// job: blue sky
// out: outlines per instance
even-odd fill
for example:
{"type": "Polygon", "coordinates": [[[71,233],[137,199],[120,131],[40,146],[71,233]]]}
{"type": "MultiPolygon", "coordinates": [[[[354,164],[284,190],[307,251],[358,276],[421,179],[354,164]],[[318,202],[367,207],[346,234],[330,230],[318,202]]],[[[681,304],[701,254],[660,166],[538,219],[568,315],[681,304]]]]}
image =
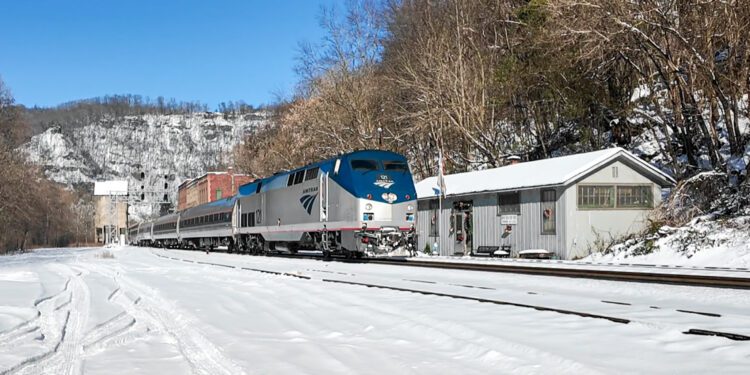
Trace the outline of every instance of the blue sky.
{"type": "Polygon", "coordinates": [[[188,101],[200,101],[214,108],[220,101],[241,100],[254,105],[274,102],[276,93],[291,94],[296,80],[294,70],[299,42],[317,42],[325,35],[319,24],[320,8],[334,6],[340,14],[344,7],[344,0],[224,1],[143,1],[139,0],[53,1],[0,0],[0,76],[10,89],[17,102],[29,106],[52,106],[66,101],[110,94],[139,94],[153,98],[160,96],[188,101]]]}

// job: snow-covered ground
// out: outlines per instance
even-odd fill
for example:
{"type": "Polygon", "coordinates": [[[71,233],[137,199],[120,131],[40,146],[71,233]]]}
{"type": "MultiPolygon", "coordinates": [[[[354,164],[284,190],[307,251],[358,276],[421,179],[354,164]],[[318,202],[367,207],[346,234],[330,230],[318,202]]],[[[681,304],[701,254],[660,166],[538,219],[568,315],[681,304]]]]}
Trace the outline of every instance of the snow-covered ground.
{"type": "Polygon", "coordinates": [[[185,374],[259,373],[263,374],[338,373],[392,374],[413,373],[746,373],[750,365],[750,342],[682,334],[692,328],[750,335],[750,291],[700,288],[563,278],[346,263],[125,247],[120,249],[56,249],[0,258],[0,373],[140,373],[185,374]],[[412,289],[604,315],[632,321],[628,324],[520,307],[328,282],[323,280],[346,281],[412,289]],[[305,276],[309,279],[257,272],[262,270],[305,276]],[[115,258],[103,257],[104,251],[111,251],[115,258]]]}
{"type": "Polygon", "coordinates": [[[676,228],[665,226],[660,229],[656,234],[636,239],[632,239],[614,246],[605,254],[595,253],[583,260],[587,262],[604,263],[643,263],[689,267],[703,267],[750,268],[750,216],[741,216],[725,220],[714,220],[708,215],[693,220],[684,226],[676,228]]]}

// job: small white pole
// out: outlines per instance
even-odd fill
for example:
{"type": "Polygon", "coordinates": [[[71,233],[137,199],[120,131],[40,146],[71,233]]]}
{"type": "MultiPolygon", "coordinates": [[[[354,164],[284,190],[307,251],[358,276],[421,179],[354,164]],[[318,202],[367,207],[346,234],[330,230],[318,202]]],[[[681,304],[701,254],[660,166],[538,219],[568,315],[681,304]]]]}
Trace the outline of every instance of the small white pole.
{"type": "Polygon", "coordinates": [[[437,239],[438,247],[437,245],[438,254],[435,255],[440,255],[441,247],[442,249],[441,242],[441,228],[442,206],[442,189],[441,187],[441,191],[439,194],[439,208],[437,222],[438,225],[437,230],[437,234],[438,234],[437,239]]]}

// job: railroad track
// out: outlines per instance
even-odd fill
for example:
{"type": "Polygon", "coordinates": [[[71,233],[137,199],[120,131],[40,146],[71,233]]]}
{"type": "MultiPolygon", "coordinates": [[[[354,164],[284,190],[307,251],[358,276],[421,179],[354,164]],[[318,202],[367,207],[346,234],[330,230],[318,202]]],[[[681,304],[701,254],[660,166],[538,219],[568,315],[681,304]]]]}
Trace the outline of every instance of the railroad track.
{"type": "Polygon", "coordinates": [[[517,273],[531,275],[579,278],[598,279],[603,280],[666,284],[688,286],[746,289],[750,289],[750,278],[736,277],[717,275],[697,275],[653,272],[614,270],[600,270],[575,268],[535,266],[527,266],[507,264],[483,264],[459,262],[440,262],[399,259],[367,259],[362,261],[367,263],[430,268],[509,273],[517,273]]]}
{"type": "Polygon", "coordinates": [[[504,273],[516,273],[529,275],[563,277],[647,283],[667,284],[685,286],[742,289],[750,289],[750,277],[736,277],[721,275],[696,275],[636,270],[629,271],[623,270],[574,268],[537,265],[495,264],[486,264],[462,262],[447,262],[423,261],[406,258],[371,258],[353,259],[334,257],[325,259],[320,256],[305,254],[293,254],[265,254],[268,256],[297,259],[309,259],[321,261],[336,261],[348,263],[363,263],[389,265],[444,269],[504,273]]]}
{"type": "MultiPolygon", "coordinates": [[[[581,268],[553,267],[538,265],[488,264],[461,262],[447,262],[423,261],[405,258],[372,258],[354,259],[338,258],[334,257],[328,260],[350,263],[363,263],[389,265],[444,269],[505,273],[516,273],[530,275],[562,277],[594,279],[616,281],[665,284],[686,286],[743,289],[750,289],[750,278],[718,275],[696,275],[635,270],[630,271],[605,269],[598,270],[581,268]]],[[[269,256],[299,259],[311,259],[325,261],[321,256],[305,255],[273,254],[269,256]]]]}
{"type": "MultiPolygon", "coordinates": [[[[556,308],[547,306],[522,303],[511,301],[449,293],[387,285],[328,278],[317,279],[325,283],[338,284],[395,291],[409,293],[485,303],[497,305],[501,305],[581,317],[586,318],[605,320],[617,324],[630,324],[631,320],[623,317],[556,308]]],[[[230,268],[285,277],[291,277],[306,280],[314,280],[309,276],[296,273],[282,272],[271,270],[230,265],[219,263],[196,261],[152,253],[158,257],[173,260],[213,266],[230,268]]],[[[720,337],[735,341],[750,341],[750,336],[729,332],[724,332],[695,328],[689,328],[681,334],[691,335],[720,337]]],[[[342,261],[352,262],[369,263],[398,264],[408,263],[406,260],[378,260],[374,259],[364,260],[347,260],[342,261]]],[[[707,313],[689,311],[685,312],[703,315],[707,313]]],[[[323,260],[319,257],[309,256],[302,257],[323,260]]],[[[617,302],[601,301],[606,303],[623,304],[617,302]]],[[[436,262],[422,262],[426,263],[438,263],[436,262]]],[[[420,280],[408,280],[417,282],[420,280]]],[[[285,257],[295,257],[286,255],[285,257]]],[[[411,263],[415,261],[407,261],[411,263]]]]}

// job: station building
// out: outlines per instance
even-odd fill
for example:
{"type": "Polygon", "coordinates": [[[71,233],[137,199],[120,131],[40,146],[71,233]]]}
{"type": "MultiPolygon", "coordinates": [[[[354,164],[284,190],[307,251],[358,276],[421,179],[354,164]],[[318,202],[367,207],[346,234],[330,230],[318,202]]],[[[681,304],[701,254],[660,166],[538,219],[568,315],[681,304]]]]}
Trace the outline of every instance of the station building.
{"type": "Polygon", "coordinates": [[[573,259],[586,256],[600,245],[629,234],[641,231],[648,225],[648,217],[654,207],[660,203],[663,189],[672,187],[675,181],[668,175],[624,149],[612,148],[599,151],[528,162],[517,163],[498,168],[443,176],[446,188],[440,211],[438,177],[431,177],[417,183],[418,206],[417,229],[419,251],[427,246],[438,251],[440,255],[461,255],[476,252],[480,246],[500,247],[515,257],[520,251],[547,250],[559,259],[573,259]]]}
{"type": "Polygon", "coordinates": [[[240,174],[235,174],[231,168],[227,171],[223,172],[209,172],[199,177],[184,181],[178,188],[178,205],[177,210],[180,211],[206,203],[215,201],[235,195],[241,185],[246,184],[254,180],[251,176],[240,174]]]}

